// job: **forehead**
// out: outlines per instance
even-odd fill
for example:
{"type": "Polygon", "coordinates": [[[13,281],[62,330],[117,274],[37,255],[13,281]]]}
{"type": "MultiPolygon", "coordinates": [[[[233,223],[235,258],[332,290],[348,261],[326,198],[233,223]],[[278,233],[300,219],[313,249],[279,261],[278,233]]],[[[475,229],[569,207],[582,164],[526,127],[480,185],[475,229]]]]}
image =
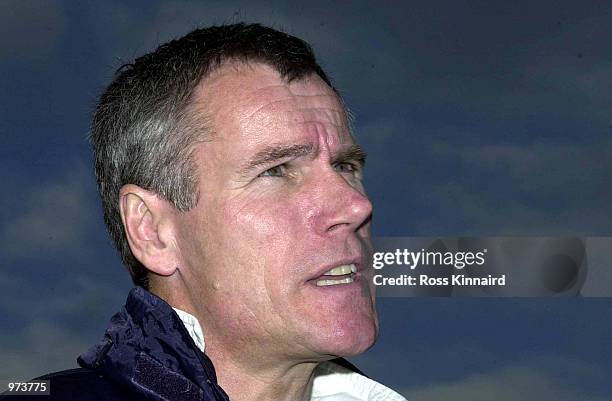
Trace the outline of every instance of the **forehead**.
{"type": "Polygon", "coordinates": [[[253,142],[259,140],[270,141],[270,135],[276,135],[275,140],[282,141],[284,136],[293,136],[298,133],[305,135],[323,131],[340,143],[353,142],[349,130],[347,113],[339,97],[321,78],[314,74],[289,83],[281,77],[279,73],[271,67],[260,63],[232,63],[220,67],[201,83],[194,94],[193,103],[196,109],[207,115],[213,132],[213,140],[226,141],[240,136],[253,142]]]}

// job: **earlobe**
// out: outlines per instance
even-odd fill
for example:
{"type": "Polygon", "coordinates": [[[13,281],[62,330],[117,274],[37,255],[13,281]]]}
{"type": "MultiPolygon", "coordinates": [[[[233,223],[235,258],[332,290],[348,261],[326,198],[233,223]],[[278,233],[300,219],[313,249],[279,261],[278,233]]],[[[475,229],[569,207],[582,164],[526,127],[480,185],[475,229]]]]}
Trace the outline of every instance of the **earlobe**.
{"type": "Polygon", "coordinates": [[[147,269],[160,275],[168,276],[174,273],[178,264],[176,258],[176,251],[172,239],[173,231],[170,217],[172,207],[168,202],[151,192],[132,184],[128,184],[121,189],[119,202],[121,216],[127,239],[133,254],[147,269]]]}

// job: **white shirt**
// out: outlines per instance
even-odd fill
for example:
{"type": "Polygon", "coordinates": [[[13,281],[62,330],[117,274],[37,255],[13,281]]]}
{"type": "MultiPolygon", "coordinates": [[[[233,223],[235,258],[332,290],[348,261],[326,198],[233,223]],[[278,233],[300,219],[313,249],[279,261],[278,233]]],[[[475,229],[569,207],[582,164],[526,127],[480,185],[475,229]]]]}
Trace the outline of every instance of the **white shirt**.
{"type": "MultiPolygon", "coordinates": [[[[313,383],[311,401],[407,401],[404,397],[387,387],[375,381],[341,366],[332,362],[323,362],[317,366],[313,383]]],[[[183,323],[192,338],[199,349],[204,353],[205,345],[203,331],[196,317],[177,308],[173,308],[183,323]]]]}
{"type": "Polygon", "coordinates": [[[375,381],[332,362],[324,362],[316,366],[311,401],[407,401],[404,397],[391,389],[375,381]]]}
{"type": "Polygon", "coordinates": [[[179,309],[173,307],[173,309],[177,314],[193,340],[198,348],[203,352],[205,351],[205,345],[203,332],[200,324],[196,317],[186,312],[179,309]]]}

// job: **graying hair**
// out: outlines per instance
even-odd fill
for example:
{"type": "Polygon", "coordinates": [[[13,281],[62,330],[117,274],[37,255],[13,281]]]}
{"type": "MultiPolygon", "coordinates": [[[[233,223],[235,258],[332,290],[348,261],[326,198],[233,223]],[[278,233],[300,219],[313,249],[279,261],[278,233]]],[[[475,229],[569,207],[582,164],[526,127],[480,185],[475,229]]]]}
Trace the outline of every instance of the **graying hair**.
{"type": "Polygon", "coordinates": [[[198,203],[198,176],[193,156],[194,144],[205,139],[210,128],[205,116],[190,112],[190,99],[197,85],[225,61],[260,62],[272,66],[289,82],[313,74],[318,75],[335,91],[330,81],[317,62],[309,45],[300,39],[261,25],[239,23],[196,30],[181,38],[172,41],[118,69],[114,80],[102,95],[93,116],[91,137],[94,153],[96,178],[104,212],[104,222],[135,284],[148,288],[148,270],[133,256],[122,223],[119,208],[119,193],[123,185],[134,184],[154,192],[171,203],[180,211],[188,211],[198,203]]]}

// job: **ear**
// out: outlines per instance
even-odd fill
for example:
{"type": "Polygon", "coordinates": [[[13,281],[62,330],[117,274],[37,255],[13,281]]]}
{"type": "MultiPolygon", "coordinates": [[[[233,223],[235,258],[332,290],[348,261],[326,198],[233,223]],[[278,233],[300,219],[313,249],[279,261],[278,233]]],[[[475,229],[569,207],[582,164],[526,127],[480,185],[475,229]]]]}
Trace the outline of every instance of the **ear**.
{"type": "Polygon", "coordinates": [[[120,214],[129,245],[134,255],[148,270],[163,276],[173,275],[178,266],[178,251],[175,245],[175,228],[173,216],[176,211],[171,203],[159,197],[154,193],[132,184],[128,184],[122,187],[119,198],[120,214]]]}

